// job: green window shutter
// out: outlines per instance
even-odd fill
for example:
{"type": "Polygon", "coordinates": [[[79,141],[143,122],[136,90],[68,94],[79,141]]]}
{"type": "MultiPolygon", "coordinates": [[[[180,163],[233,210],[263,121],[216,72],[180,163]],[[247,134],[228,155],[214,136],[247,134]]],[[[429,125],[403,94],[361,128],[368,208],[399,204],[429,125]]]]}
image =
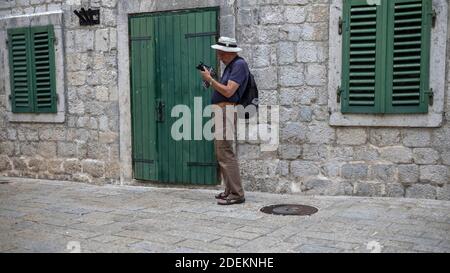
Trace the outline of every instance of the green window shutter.
{"type": "Polygon", "coordinates": [[[380,87],[383,75],[380,70],[383,46],[383,19],[381,6],[369,5],[367,0],[344,0],[343,64],[342,77],[341,97],[342,113],[376,113],[380,111],[381,100],[380,87]]]}
{"type": "Polygon", "coordinates": [[[29,61],[31,54],[30,49],[29,32],[29,28],[16,28],[14,29],[8,29],[8,36],[9,59],[10,75],[11,97],[12,108],[12,112],[17,113],[22,113],[33,112],[33,97],[31,73],[31,66],[29,61]]]}
{"type": "Polygon", "coordinates": [[[431,20],[431,1],[427,0],[390,0],[388,4],[388,26],[387,69],[386,92],[386,113],[428,113],[429,69],[430,50],[431,20]]]}
{"type": "Polygon", "coordinates": [[[57,111],[56,102],[55,70],[54,35],[53,26],[40,26],[38,27],[32,27],[30,32],[31,40],[32,64],[33,86],[35,93],[35,112],[40,113],[53,113],[57,111]]]}

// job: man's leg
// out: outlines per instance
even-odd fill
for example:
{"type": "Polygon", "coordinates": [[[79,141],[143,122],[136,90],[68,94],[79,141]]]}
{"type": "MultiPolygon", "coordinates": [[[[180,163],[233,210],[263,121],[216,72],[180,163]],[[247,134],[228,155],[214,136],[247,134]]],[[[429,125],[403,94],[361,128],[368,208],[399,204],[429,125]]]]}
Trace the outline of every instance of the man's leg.
{"type": "Polygon", "coordinates": [[[225,189],[223,195],[224,193],[225,197],[229,195],[230,194],[230,190],[224,177],[224,176],[223,164],[220,164],[219,157],[219,145],[221,145],[217,142],[220,140],[214,140],[214,144],[216,157],[218,162],[217,171],[216,169],[217,175],[217,177],[221,182],[223,177],[224,181],[224,183],[225,189]]]}
{"type": "Polygon", "coordinates": [[[219,165],[224,179],[225,185],[225,192],[228,196],[228,198],[235,199],[244,197],[244,191],[242,186],[239,168],[236,155],[233,149],[233,142],[229,140],[216,140],[216,154],[219,165]]]}
{"type": "Polygon", "coordinates": [[[226,108],[219,109],[219,115],[215,115],[215,147],[216,155],[219,165],[220,170],[223,176],[225,185],[225,193],[230,198],[235,199],[244,197],[244,193],[241,180],[237,158],[237,156],[233,148],[233,141],[235,137],[236,115],[235,111],[227,114],[226,108]]]}

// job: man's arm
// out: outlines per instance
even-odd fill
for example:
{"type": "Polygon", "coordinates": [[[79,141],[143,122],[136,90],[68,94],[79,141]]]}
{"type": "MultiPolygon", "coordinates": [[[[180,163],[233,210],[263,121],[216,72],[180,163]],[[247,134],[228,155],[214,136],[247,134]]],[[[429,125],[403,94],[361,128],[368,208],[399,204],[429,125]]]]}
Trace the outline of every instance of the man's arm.
{"type": "Polygon", "coordinates": [[[239,84],[231,80],[228,81],[226,85],[220,83],[214,79],[212,77],[212,81],[210,81],[212,88],[216,90],[221,94],[227,98],[229,98],[233,96],[236,91],[239,87],[239,84]]]}
{"type": "Polygon", "coordinates": [[[239,84],[231,80],[228,81],[226,85],[220,83],[213,78],[211,76],[208,70],[206,68],[204,71],[200,71],[204,80],[210,82],[211,85],[214,89],[227,98],[229,98],[233,96],[236,91],[239,87],[239,84]]]}

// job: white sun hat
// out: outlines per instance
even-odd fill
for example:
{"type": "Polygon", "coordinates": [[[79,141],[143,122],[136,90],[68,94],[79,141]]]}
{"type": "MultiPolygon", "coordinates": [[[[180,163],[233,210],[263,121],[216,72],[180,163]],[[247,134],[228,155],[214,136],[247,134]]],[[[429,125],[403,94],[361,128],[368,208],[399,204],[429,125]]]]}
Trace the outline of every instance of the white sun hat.
{"type": "Polygon", "coordinates": [[[217,43],[211,46],[211,48],[222,51],[229,52],[240,52],[242,49],[238,47],[237,48],[237,44],[236,39],[227,37],[220,37],[217,43]]]}

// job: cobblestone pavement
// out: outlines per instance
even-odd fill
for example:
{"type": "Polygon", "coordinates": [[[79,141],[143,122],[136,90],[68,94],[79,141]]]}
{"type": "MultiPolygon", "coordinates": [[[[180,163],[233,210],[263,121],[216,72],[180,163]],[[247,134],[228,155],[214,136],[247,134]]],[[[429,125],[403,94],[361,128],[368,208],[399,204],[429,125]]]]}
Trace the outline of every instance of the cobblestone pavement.
{"type": "Polygon", "coordinates": [[[247,202],[241,205],[227,206],[217,206],[213,196],[217,192],[212,190],[123,186],[99,186],[63,181],[55,181],[0,177],[0,252],[70,252],[79,250],[83,252],[366,252],[377,251],[381,245],[381,252],[450,252],[450,201],[379,198],[335,197],[319,197],[255,193],[247,193],[247,202]],[[309,217],[267,215],[259,211],[263,205],[293,203],[311,205],[319,208],[319,212],[309,217]]]}

